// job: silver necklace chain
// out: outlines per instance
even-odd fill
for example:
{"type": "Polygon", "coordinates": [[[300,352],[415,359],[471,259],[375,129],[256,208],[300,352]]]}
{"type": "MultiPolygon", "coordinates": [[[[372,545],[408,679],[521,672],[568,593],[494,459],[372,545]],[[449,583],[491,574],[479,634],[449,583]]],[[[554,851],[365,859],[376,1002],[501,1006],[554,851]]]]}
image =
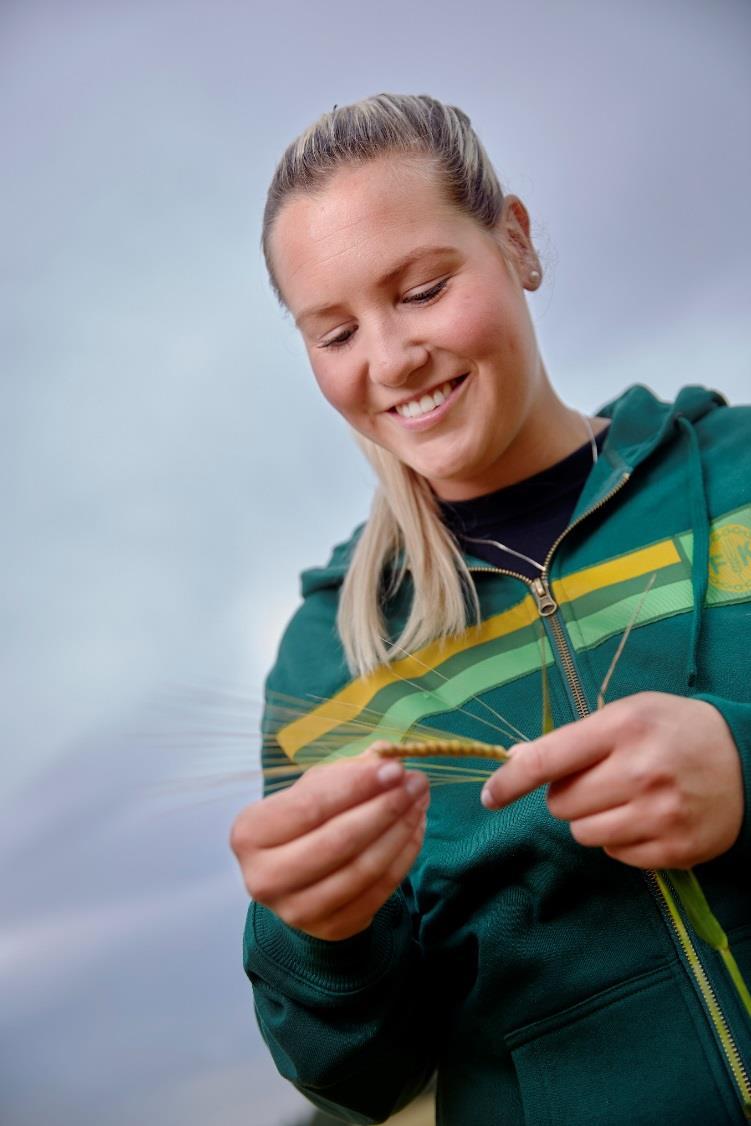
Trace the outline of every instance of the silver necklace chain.
{"type": "MultiPolygon", "coordinates": [[[[544,564],[513,548],[494,540],[468,536],[460,536],[463,541],[493,546],[525,561],[539,570],[541,574],[545,571],[544,564]]],[[[597,463],[599,454],[593,428],[589,416],[579,413],[587,429],[592,456],[592,466],[597,463]]]]}

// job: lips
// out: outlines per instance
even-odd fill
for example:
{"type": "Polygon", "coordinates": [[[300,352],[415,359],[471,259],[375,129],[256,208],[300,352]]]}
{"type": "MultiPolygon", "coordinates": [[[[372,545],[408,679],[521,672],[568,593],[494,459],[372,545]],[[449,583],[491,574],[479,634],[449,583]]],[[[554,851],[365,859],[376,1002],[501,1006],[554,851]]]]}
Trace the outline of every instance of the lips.
{"type": "Polygon", "coordinates": [[[429,391],[424,391],[420,397],[415,396],[396,405],[386,412],[398,427],[414,432],[429,430],[440,424],[441,420],[452,410],[456,401],[463,396],[465,387],[469,381],[469,373],[465,373],[429,391]],[[443,394],[447,387],[448,395],[443,394]]]}
{"type": "Polygon", "coordinates": [[[417,418],[430,413],[438,408],[448,399],[455,388],[467,378],[467,373],[460,375],[401,401],[388,409],[388,413],[395,413],[404,418],[417,418]]]}

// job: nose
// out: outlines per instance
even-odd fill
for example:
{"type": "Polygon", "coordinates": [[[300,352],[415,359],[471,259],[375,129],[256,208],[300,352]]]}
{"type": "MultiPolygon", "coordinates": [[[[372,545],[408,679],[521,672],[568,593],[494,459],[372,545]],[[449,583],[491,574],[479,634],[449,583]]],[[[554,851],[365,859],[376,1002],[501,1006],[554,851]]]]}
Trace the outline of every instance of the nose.
{"type": "Polygon", "coordinates": [[[368,366],[370,379],[377,384],[390,387],[399,387],[407,383],[412,373],[423,367],[429,361],[429,353],[426,346],[413,338],[401,328],[391,321],[379,327],[378,331],[371,338],[369,351],[368,366]]]}

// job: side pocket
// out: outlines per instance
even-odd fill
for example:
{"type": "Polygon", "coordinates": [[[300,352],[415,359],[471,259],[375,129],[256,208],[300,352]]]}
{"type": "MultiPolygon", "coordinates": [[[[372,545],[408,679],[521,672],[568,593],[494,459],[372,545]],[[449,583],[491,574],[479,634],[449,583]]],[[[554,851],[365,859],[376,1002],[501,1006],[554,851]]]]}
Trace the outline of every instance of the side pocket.
{"type": "Polygon", "coordinates": [[[521,1092],[526,1126],[625,1126],[684,1126],[690,1122],[710,1122],[715,1126],[743,1121],[740,1106],[712,1042],[709,1029],[699,1030],[669,967],[624,982],[550,1017],[525,1026],[504,1037],[512,1056],[521,1092]]]}

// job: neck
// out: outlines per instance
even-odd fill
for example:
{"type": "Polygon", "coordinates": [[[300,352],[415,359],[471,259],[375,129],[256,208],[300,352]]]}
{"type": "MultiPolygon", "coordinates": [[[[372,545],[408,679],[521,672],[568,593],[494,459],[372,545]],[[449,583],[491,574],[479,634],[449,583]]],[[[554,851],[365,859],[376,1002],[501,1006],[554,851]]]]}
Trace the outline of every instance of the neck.
{"type": "Polygon", "coordinates": [[[589,420],[578,411],[569,407],[560,400],[545,376],[539,395],[527,413],[512,440],[495,463],[486,467],[474,477],[459,481],[443,480],[430,482],[439,499],[449,501],[467,500],[493,492],[523,480],[554,465],[591,440],[591,434],[597,435],[608,423],[606,419],[593,418],[589,420]]]}

